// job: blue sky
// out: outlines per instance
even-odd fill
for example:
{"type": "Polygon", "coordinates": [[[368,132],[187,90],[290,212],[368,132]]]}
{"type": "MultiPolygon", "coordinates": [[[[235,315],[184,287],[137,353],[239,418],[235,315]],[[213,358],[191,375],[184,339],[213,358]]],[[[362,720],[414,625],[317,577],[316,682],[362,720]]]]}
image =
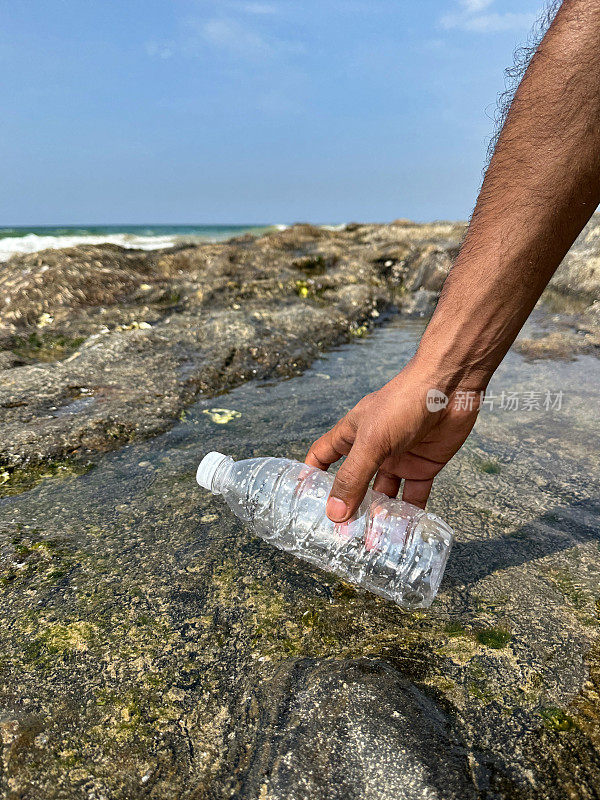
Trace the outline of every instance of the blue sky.
{"type": "Polygon", "coordinates": [[[470,213],[479,183],[494,105],[515,46],[524,41],[543,4],[540,0],[187,0],[22,0],[16,4],[0,0],[0,53],[1,161],[0,224],[185,223],[337,222],[363,220],[464,218],[470,213]]]}

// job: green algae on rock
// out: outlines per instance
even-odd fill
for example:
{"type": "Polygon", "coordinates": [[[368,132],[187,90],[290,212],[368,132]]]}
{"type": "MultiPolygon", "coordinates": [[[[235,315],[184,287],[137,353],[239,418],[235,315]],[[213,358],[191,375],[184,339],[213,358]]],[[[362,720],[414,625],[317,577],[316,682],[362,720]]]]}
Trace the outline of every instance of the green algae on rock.
{"type": "Polygon", "coordinates": [[[512,636],[508,630],[501,628],[484,628],[477,631],[476,634],[477,641],[481,644],[494,649],[501,649],[507,646],[511,640],[512,636]]]}
{"type": "Polygon", "coordinates": [[[45,479],[57,477],[64,478],[85,474],[95,465],[89,461],[62,460],[64,461],[49,461],[44,463],[22,468],[0,467],[0,498],[21,493],[32,488],[45,479]]]}
{"type": "Polygon", "coordinates": [[[363,395],[384,383],[411,357],[464,229],[456,224],[350,225],[340,232],[300,226],[268,236],[146,254],[108,246],[18,256],[5,265],[0,283],[13,298],[0,327],[5,498],[0,501],[0,668],[1,738],[0,793],[17,800],[224,798],[347,800],[422,797],[530,800],[595,797],[600,774],[600,583],[596,454],[600,446],[594,417],[600,374],[592,339],[599,324],[593,272],[577,254],[593,248],[594,219],[521,339],[536,341],[554,333],[571,348],[569,358],[541,360],[512,351],[491,385],[518,390],[570,388],[564,409],[498,414],[483,410],[472,438],[438,479],[431,506],[457,529],[457,539],[438,601],[430,613],[409,614],[286,555],[251,536],[212,499],[197,492],[193,477],[199,458],[208,448],[246,457],[268,453],[301,459],[311,441],[363,395]],[[52,364],[33,345],[65,345],[52,364]],[[353,341],[307,369],[330,345],[353,341]],[[392,318],[384,312],[396,305],[404,315],[392,318]],[[14,351],[31,337],[31,352],[14,351]],[[93,453],[96,469],[84,466],[93,453]]]}
{"type": "Polygon", "coordinates": [[[594,468],[599,433],[588,410],[599,390],[600,361],[528,361],[511,352],[494,381],[505,387],[578,385],[567,406],[554,412],[482,413],[472,438],[439,478],[431,506],[456,527],[457,538],[438,600],[429,613],[410,614],[298,561],[250,535],[210,497],[194,488],[194,470],[203,451],[215,448],[242,458],[265,453],[301,458],[315,436],[372,387],[382,383],[411,357],[424,323],[398,318],[328,355],[293,381],[245,383],[217,404],[242,414],[228,425],[215,425],[205,411],[218,406],[211,397],[192,405],[168,433],[102,456],[91,472],[64,480],[51,477],[0,504],[3,603],[0,612],[1,790],[8,796],[53,800],[103,796],[110,799],[239,798],[346,800],[422,797],[551,800],[558,796],[594,797],[600,773],[599,658],[598,480],[594,468]],[[486,460],[503,466],[496,474],[480,470],[486,460]]]}

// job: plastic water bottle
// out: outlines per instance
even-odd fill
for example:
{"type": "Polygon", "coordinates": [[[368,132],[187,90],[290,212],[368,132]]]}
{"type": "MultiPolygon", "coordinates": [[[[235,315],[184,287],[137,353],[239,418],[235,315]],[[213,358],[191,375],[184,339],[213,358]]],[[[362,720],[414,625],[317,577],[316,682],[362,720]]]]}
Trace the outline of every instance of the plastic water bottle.
{"type": "Polygon", "coordinates": [[[267,457],[237,461],[215,451],[206,455],[198,467],[196,478],[200,486],[222,496],[237,517],[251,524],[256,533],[274,545],[406,608],[428,607],[432,603],[441,581],[453,538],[453,530],[436,516],[403,501],[369,490],[359,509],[349,521],[336,525],[325,514],[326,501],[333,483],[333,475],[290,459],[267,457]]]}

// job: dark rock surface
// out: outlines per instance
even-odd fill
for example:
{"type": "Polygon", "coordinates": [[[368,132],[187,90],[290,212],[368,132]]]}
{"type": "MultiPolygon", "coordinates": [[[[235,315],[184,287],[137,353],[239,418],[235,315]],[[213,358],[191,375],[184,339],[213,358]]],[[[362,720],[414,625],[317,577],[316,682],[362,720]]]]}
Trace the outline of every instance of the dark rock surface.
{"type": "MultiPolygon", "coordinates": [[[[597,797],[600,783],[600,488],[597,472],[599,359],[528,361],[516,352],[509,354],[490,391],[565,391],[561,410],[483,411],[472,439],[438,479],[430,507],[454,525],[458,536],[438,600],[430,611],[411,614],[306,565],[251,536],[221,503],[196,487],[193,473],[202,453],[215,448],[238,457],[268,453],[302,457],[311,440],[363,394],[379,385],[411,356],[424,322],[396,320],[318,361],[301,376],[282,382],[249,382],[217,400],[198,401],[168,433],[105,455],[94,470],[79,476],[57,473],[31,490],[0,502],[3,605],[0,611],[1,790],[12,800],[215,798],[327,800],[410,798],[536,800],[597,797]],[[215,401],[228,424],[216,423],[215,401]]],[[[534,320],[525,335],[538,336],[540,326],[534,320]]]]}
{"type": "Polygon", "coordinates": [[[0,501],[0,794],[11,800],[226,800],[391,800],[484,798],[488,800],[583,800],[600,797],[600,485],[598,481],[600,366],[594,341],[598,322],[587,265],[581,293],[573,264],[547,295],[490,386],[490,394],[563,391],[563,404],[553,409],[483,410],[473,435],[435,484],[431,507],[455,528],[457,538],[438,599],[430,611],[409,614],[294,559],[248,534],[219,500],[198,489],[193,476],[200,457],[211,448],[240,457],[270,453],[301,458],[312,440],[366,393],[390,378],[411,356],[460,235],[458,226],[395,224],[328,232],[302,226],[262,239],[142,255],[108,247],[15,258],[0,270],[0,282],[11,297],[3,323],[3,453],[4,479],[9,496],[0,501]],[[406,310],[370,332],[367,327],[394,304],[406,310]],[[96,455],[96,467],[64,458],[78,452],[96,455]],[[320,357],[320,350],[346,337],[353,343],[320,357]],[[562,346],[540,359],[547,336],[562,346]],[[93,260],[90,275],[101,276],[94,289],[84,278],[93,260]]]}
{"type": "Polygon", "coordinates": [[[408,277],[415,286],[438,290],[450,263],[460,226],[448,224],[421,226],[409,225],[355,226],[352,231],[330,231],[303,225],[256,239],[249,236],[223,244],[209,244],[159,252],[130,251],[111,245],[81,247],[16,256],[0,267],[0,289],[5,299],[0,311],[0,367],[4,367],[0,389],[1,463],[12,468],[75,455],[83,457],[165,430],[198,395],[211,396],[253,377],[285,377],[299,373],[320,351],[354,335],[361,336],[386,308],[401,302],[408,277]]]}
{"type": "MultiPolygon", "coordinates": [[[[198,396],[212,396],[254,377],[288,377],[302,371],[320,351],[354,336],[361,336],[390,309],[399,306],[408,316],[429,317],[458,246],[464,226],[448,223],[421,225],[401,221],[388,225],[350,225],[339,231],[300,225],[256,239],[248,236],[222,243],[147,252],[127,250],[114,245],[86,246],[15,256],[0,267],[0,288],[4,301],[0,309],[0,424],[2,432],[0,464],[10,470],[76,457],[83,459],[167,429],[198,396]]],[[[573,319],[561,312],[555,326],[537,340],[519,344],[532,357],[598,352],[600,341],[597,315],[584,316],[600,283],[600,274],[594,249],[598,241],[594,221],[554,279],[554,297],[580,303],[573,319]]]]}
{"type": "Polygon", "coordinates": [[[475,798],[478,794],[470,773],[468,749],[460,745],[447,717],[431,697],[405,678],[401,670],[378,659],[331,660],[301,659],[281,664],[270,679],[264,682],[256,691],[256,703],[267,724],[268,736],[263,726],[249,745],[254,757],[236,779],[234,793],[252,798],[258,781],[269,775],[264,796],[281,797],[340,797],[357,800],[367,797],[419,799],[428,796],[475,798]]]}

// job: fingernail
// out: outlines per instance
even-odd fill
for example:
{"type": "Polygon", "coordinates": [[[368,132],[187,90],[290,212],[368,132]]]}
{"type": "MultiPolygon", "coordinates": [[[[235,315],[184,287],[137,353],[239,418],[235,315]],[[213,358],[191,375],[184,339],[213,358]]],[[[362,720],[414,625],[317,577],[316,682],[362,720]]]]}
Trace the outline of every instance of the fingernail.
{"type": "Polygon", "coordinates": [[[329,497],[326,507],[327,516],[334,522],[340,522],[344,520],[347,515],[348,507],[344,501],[338,498],[333,497],[329,497]]]}

